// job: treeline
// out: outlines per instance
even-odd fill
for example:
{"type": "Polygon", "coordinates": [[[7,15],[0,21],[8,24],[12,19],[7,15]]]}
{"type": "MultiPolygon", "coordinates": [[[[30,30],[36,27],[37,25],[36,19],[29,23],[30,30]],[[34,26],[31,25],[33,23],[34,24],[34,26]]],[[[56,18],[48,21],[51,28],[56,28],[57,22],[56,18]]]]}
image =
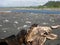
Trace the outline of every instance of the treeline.
{"type": "Polygon", "coordinates": [[[37,9],[42,8],[60,8],[60,1],[48,1],[46,4],[37,6],[33,6],[23,7],[15,7],[18,8],[39,8],[37,9]]]}
{"type": "Polygon", "coordinates": [[[50,1],[48,2],[42,6],[38,6],[38,8],[42,8],[40,7],[45,8],[60,8],[60,1],[50,1]]]}

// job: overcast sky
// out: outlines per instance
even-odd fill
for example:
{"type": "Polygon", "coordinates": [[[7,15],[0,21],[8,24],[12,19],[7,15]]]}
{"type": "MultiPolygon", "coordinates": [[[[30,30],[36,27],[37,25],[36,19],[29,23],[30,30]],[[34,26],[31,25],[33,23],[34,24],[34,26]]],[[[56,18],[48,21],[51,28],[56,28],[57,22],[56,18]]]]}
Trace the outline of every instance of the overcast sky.
{"type": "Polygon", "coordinates": [[[8,6],[6,7],[15,6],[33,6],[42,5],[49,1],[60,1],[60,0],[0,0],[0,7],[4,7],[8,6]]]}

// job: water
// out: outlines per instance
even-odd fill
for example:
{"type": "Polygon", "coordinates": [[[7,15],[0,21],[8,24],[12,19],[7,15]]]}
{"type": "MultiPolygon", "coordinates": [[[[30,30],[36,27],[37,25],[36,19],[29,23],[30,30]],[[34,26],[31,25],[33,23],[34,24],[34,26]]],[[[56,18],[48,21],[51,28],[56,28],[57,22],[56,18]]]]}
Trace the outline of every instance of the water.
{"type": "Polygon", "coordinates": [[[34,13],[46,14],[60,14],[60,11],[48,10],[11,10],[11,12],[23,12],[34,13]]]}
{"type": "Polygon", "coordinates": [[[31,13],[42,14],[60,14],[60,11],[56,10],[9,10],[5,11],[0,11],[1,12],[20,12],[27,13],[31,13]]]}

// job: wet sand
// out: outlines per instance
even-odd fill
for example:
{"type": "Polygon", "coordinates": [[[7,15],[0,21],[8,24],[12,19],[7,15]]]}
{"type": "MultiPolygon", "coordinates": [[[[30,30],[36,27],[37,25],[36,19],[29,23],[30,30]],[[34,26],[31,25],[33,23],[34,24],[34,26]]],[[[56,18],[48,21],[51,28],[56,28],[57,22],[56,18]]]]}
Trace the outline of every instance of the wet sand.
{"type": "MultiPolygon", "coordinates": [[[[30,25],[33,25],[31,24],[36,23],[40,25],[44,25],[48,26],[60,24],[60,15],[51,14],[47,15],[49,14],[41,14],[27,13],[23,13],[13,12],[15,13],[9,12],[0,12],[0,39],[5,38],[9,36],[15,34],[13,35],[17,35],[20,30],[22,29],[20,28],[25,28],[26,29],[30,27],[30,25]]],[[[52,40],[47,40],[46,45],[60,45],[60,28],[56,29],[55,28],[53,32],[56,34],[58,34],[59,38],[56,40],[50,41],[52,40]]]]}

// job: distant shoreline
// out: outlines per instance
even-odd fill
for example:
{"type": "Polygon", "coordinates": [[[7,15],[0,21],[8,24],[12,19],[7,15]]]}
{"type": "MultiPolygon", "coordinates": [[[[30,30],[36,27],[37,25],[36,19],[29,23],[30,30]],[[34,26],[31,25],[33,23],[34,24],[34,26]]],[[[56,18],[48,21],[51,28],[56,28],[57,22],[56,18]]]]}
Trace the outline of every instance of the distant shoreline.
{"type": "Polygon", "coordinates": [[[0,8],[0,11],[4,11],[15,10],[53,10],[60,11],[60,8],[0,8]]]}

